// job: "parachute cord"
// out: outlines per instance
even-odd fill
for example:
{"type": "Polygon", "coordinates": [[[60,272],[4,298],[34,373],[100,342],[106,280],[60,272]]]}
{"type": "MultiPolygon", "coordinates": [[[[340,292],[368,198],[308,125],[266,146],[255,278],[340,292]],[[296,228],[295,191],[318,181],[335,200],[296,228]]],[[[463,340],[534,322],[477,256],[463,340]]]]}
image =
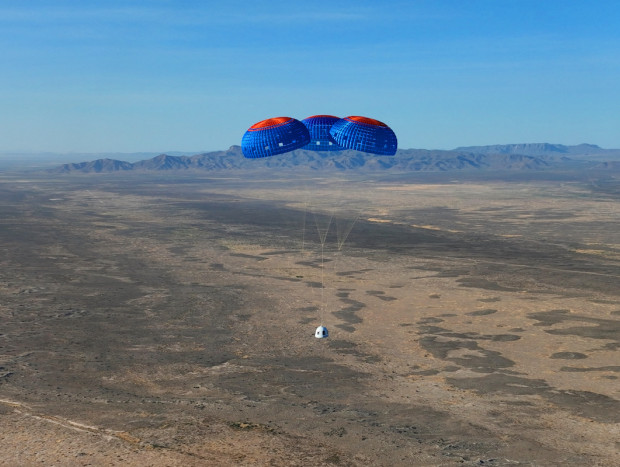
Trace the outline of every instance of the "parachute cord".
{"type": "Polygon", "coordinates": [[[325,307],[324,284],[324,242],[322,242],[321,245],[321,304],[320,319],[321,325],[322,327],[324,322],[323,320],[325,307]]]}
{"type": "Polygon", "coordinates": [[[307,201],[304,210],[302,224],[302,237],[301,248],[302,258],[305,251],[305,240],[306,220],[308,206],[307,208],[307,201]]]}
{"type": "Polygon", "coordinates": [[[302,220],[302,231],[301,250],[302,258],[305,252],[305,237],[308,219],[309,205],[309,195],[308,188],[304,185],[304,208],[302,220]]]}
{"type": "Polygon", "coordinates": [[[360,217],[360,213],[357,213],[353,221],[349,226],[342,229],[337,233],[337,242],[338,250],[340,251],[344,245],[349,235],[353,229],[356,223],[360,217]]]}

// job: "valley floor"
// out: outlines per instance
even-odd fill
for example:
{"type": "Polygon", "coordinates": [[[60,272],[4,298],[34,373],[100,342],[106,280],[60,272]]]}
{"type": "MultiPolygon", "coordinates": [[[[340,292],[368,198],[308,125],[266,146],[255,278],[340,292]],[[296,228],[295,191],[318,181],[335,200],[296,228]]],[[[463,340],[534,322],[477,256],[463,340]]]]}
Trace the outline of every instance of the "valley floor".
{"type": "Polygon", "coordinates": [[[556,181],[520,182],[435,180],[427,182],[269,178],[263,174],[255,177],[210,178],[138,176],[4,177],[0,189],[0,465],[601,465],[620,465],[620,363],[620,241],[616,230],[620,216],[620,194],[611,186],[556,181]],[[320,323],[329,328],[329,339],[314,339],[313,332],[320,323]]]}

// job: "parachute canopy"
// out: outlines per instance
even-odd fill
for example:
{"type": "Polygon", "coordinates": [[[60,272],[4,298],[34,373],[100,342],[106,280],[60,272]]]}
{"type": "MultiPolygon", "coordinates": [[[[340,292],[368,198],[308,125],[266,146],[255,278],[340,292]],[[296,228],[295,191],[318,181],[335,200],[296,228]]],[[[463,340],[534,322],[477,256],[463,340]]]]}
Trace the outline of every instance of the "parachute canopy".
{"type": "Polygon", "coordinates": [[[315,151],[335,151],[345,149],[334,141],[330,134],[330,130],[333,124],[341,118],[330,115],[315,115],[302,120],[302,123],[308,128],[310,135],[310,143],[302,148],[305,149],[315,151]]]}
{"type": "Polygon", "coordinates": [[[306,145],[310,142],[310,135],[307,127],[300,121],[290,117],[277,117],[261,121],[251,126],[243,136],[241,145],[243,154],[246,158],[256,158],[267,157],[291,151],[302,147],[306,145]]]}
{"type": "Polygon", "coordinates": [[[334,122],[330,130],[330,134],[336,143],[345,148],[381,155],[395,155],[397,148],[397,139],[395,133],[384,123],[374,119],[358,116],[349,116],[334,122]]]}

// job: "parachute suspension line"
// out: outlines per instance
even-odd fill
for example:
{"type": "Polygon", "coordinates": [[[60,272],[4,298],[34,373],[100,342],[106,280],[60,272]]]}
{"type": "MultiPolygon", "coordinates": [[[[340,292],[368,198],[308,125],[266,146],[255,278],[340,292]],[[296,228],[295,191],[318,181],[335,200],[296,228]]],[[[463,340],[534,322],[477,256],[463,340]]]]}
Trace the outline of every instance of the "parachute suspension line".
{"type": "Polygon", "coordinates": [[[310,188],[304,182],[303,191],[303,202],[304,208],[302,218],[302,231],[301,248],[301,252],[302,256],[306,253],[305,240],[306,233],[309,226],[309,215],[311,207],[310,200],[310,188]]]}
{"type": "Polygon", "coordinates": [[[342,248],[353,228],[360,216],[359,211],[354,217],[352,222],[347,223],[346,219],[342,219],[341,223],[336,222],[337,234],[337,244],[339,252],[342,248]]]}
{"type": "Polygon", "coordinates": [[[324,249],[330,227],[334,217],[334,212],[332,211],[330,215],[324,228],[323,229],[319,219],[320,213],[315,213],[314,216],[315,223],[321,246],[321,260],[320,264],[321,274],[321,294],[320,313],[320,317],[321,325],[323,325],[324,311],[326,307],[324,290],[325,288],[324,263],[324,249]]]}
{"type": "Polygon", "coordinates": [[[321,299],[320,316],[320,320],[321,326],[323,326],[324,320],[324,311],[326,307],[325,301],[324,290],[324,241],[321,244],[321,299]]]}
{"type": "Polygon", "coordinates": [[[322,225],[319,219],[319,217],[323,214],[314,212],[314,218],[315,224],[321,245],[324,246],[326,241],[329,230],[334,217],[334,212],[332,211],[328,219],[326,224],[322,225]]]}
{"type": "Polygon", "coordinates": [[[301,250],[302,258],[305,251],[305,242],[306,222],[307,212],[308,208],[307,199],[305,201],[303,216],[302,219],[302,233],[301,250]]]}

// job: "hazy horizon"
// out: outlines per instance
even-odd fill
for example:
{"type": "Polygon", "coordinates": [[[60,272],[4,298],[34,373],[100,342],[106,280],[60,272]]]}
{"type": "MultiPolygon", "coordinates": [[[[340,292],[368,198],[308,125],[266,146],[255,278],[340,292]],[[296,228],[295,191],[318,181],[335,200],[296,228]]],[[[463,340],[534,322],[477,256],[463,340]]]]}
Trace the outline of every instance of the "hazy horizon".
{"type": "MultiPolygon", "coordinates": [[[[48,151],[44,150],[40,151],[4,151],[0,150],[0,159],[23,156],[40,158],[64,156],[105,156],[118,155],[140,157],[164,154],[171,155],[185,155],[189,156],[211,152],[224,151],[234,146],[240,146],[239,142],[221,148],[206,150],[197,150],[191,151],[174,149],[158,151],[65,151],[48,151]]],[[[460,145],[448,148],[406,147],[399,147],[398,150],[429,150],[452,151],[462,147],[475,147],[496,146],[550,144],[556,146],[573,146],[586,145],[597,146],[601,149],[606,150],[620,150],[620,147],[604,147],[598,144],[589,142],[584,142],[576,144],[567,144],[559,142],[540,141],[538,142],[520,142],[460,145]]]]}

